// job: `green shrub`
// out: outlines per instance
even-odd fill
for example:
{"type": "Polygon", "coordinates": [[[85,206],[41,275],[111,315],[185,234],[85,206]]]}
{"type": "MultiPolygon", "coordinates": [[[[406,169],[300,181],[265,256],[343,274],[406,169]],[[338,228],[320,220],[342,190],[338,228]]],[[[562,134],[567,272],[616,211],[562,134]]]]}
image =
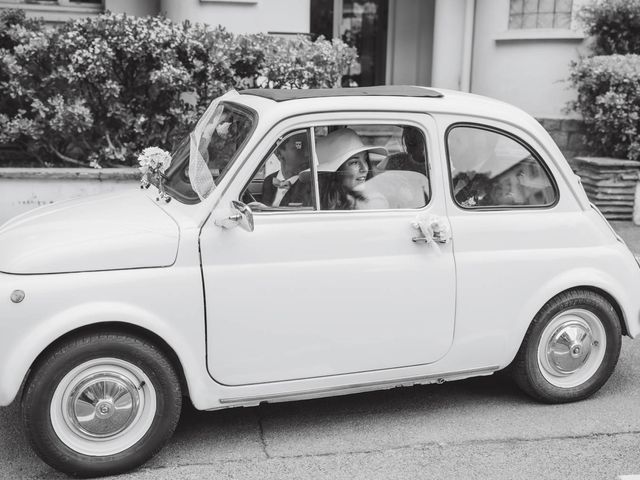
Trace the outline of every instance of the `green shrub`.
{"type": "Polygon", "coordinates": [[[261,76],[257,79],[259,87],[278,88],[328,88],[340,85],[340,79],[343,72],[347,71],[350,64],[354,58],[353,49],[337,38],[330,42],[321,37],[314,42],[307,38],[301,36],[295,39],[272,38],[269,47],[265,52],[264,59],[264,66],[261,70],[261,76]]]}
{"type": "Polygon", "coordinates": [[[640,55],[612,55],[608,56],[596,56],[584,59],[572,66],[571,82],[577,90],[578,97],[571,107],[583,115],[587,136],[587,146],[597,155],[609,156],[634,160],[640,160],[640,55]]]}
{"type": "Polygon", "coordinates": [[[593,47],[595,55],[628,54],[640,54],[640,0],[598,0],[595,4],[584,6],[580,12],[580,18],[584,23],[588,33],[595,36],[595,43],[593,47]]]}
{"type": "Polygon", "coordinates": [[[133,17],[109,14],[68,22],[55,29],[44,28],[43,23],[27,20],[19,11],[4,11],[0,18],[0,143],[17,143],[44,163],[104,166],[134,165],[137,153],[144,147],[154,145],[169,149],[185,134],[212,99],[229,89],[259,86],[288,87],[330,87],[339,85],[342,73],[355,56],[355,51],[339,41],[330,42],[321,39],[313,43],[305,38],[285,39],[263,35],[234,35],[220,27],[211,29],[199,24],[176,24],[162,17],[133,17]]]}

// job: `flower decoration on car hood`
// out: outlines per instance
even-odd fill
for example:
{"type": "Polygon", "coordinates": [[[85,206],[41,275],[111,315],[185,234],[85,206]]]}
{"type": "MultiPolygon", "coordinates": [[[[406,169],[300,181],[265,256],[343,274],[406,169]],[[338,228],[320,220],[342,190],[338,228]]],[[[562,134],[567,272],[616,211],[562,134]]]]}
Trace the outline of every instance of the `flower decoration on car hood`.
{"type": "Polygon", "coordinates": [[[171,156],[169,152],[158,147],[148,147],[142,151],[138,158],[139,168],[142,174],[141,181],[141,188],[149,188],[151,181],[154,177],[158,183],[159,195],[158,200],[170,201],[170,196],[164,191],[164,173],[170,165],[171,161],[171,156]]]}

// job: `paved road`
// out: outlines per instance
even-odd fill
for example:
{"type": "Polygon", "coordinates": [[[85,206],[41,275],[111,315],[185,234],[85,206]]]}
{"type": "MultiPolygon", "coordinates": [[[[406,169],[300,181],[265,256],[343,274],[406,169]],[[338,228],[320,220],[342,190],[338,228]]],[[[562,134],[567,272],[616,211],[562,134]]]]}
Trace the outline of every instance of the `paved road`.
{"type": "MultiPolygon", "coordinates": [[[[640,474],[640,341],[625,340],[620,363],[608,384],[592,398],[576,404],[552,406],[537,404],[519,392],[509,379],[500,375],[437,385],[416,387],[342,397],[214,412],[198,412],[190,408],[185,409],[177,431],[169,445],[143,469],[122,477],[130,479],[180,478],[245,479],[329,478],[334,479],[480,478],[503,479],[614,479],[618,474],[640,474]]],[[[0,411],[0,478],[62,478],[36,458],[26,444],[19,421],[19,408],[13,405],[0,411]]]]}
{"type": "Polygon", "coordinates": [[[609,223],[611,223],[613,227],[625,241],[631,250],[636,254],[640,254],[640,226],[635,226],[632,222],[618,221],[613,221],[609,223]]]}
{"type": "MultiPolygon", "coordinates": [[[[500,375],[438,385],[407,388],[335,398],[212,412],[199,412],[186,407],[175,435],[167,447],[142,469],[120,478],[133,479],[297,479],[301,478],[370,479],[456,478],[465,479],[614,479],[619,475],[640,474],[640,340],[625,339],[620,362],[610,381],[592,398],[576,404],[548,406],[536,403],[520,393],[507,377],[500,375]]],[[[0,410],[0,478],[63,478],[40,461],[27,446],[19,420],[19,407],[15,404],[0,410]]],[[[625,224],[618,230],[628,239],[639,237],[640,230],[625,224]]]]}

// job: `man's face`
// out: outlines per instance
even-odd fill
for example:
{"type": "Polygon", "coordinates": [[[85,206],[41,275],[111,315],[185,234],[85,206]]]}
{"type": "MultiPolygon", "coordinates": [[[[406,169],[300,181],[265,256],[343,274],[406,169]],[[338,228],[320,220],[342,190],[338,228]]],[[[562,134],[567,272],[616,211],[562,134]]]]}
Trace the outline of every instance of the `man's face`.
{"type": "Polygon", "coordinates": [[[305,136],[296,136],[288,138],[278,149],[278,156],[281,162],[294,172],[296,174],[305,169],[309,168],[309,150],[307,141],[305,136]]]}

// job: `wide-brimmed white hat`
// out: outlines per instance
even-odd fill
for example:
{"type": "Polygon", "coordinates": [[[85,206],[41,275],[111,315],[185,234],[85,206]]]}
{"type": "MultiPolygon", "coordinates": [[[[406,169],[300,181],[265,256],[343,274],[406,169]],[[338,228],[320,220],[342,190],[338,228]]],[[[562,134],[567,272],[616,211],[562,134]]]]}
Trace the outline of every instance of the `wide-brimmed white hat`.
{"type": "Polygon", "coordinates": [[[348,128],[344,128],[334,131],[324,137],[318,138],[316,145],[316,150],[318,161],[317,171],[322,172],[335,172],[346,161],[353,156],[361,152],[367,151],[386,156],[388,153],[385,148],[373,146],[366,146],[356,132],[348,128]]]}

